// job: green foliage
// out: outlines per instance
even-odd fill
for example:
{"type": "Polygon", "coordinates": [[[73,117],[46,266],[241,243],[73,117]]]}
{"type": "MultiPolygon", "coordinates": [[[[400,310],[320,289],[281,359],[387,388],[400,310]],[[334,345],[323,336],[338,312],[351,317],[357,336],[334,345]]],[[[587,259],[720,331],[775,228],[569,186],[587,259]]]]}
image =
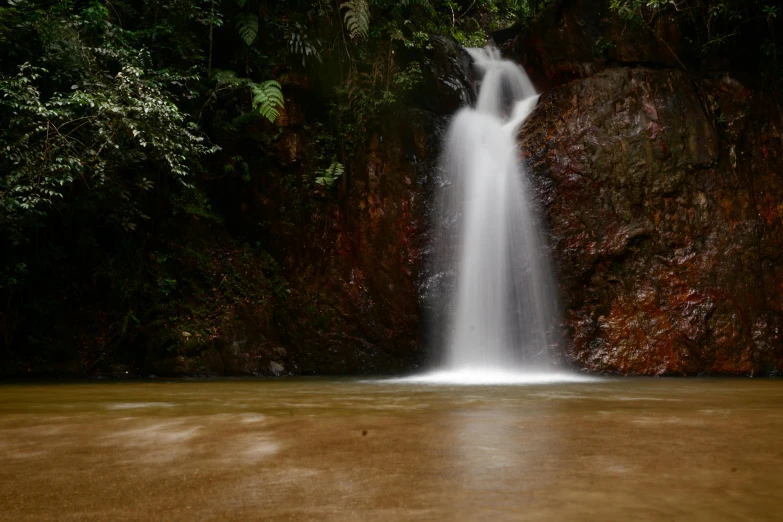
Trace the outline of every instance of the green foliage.
{"type": "Polygon", "coordinates": [[[613,49],[616,45],[614,42],[608,41],[603,39],[603,37],[599,37],[595,44],[598,55],[602,55],[606,54],[609,50],[613,49]]]}
{"type": "Polygon", "coordinates": [[[382,112],[390,109],[401,102],[407,94],[423,81],[423,75],[419,61],[413,61],[403,70],[398,69],[394,63],[390,63],[379,60],[375,62],[375,66],[370,73],[357,72],[346,80],[345,85],[338,88],[338,92],[347,98],[347,106],[350,110],[352,118],[360,128],[365,128],[378,118],[382,112]]]}
{"type": "Polygon", "coordinates": [[[629,21],[642,21],[641,14],[642,10],[647,7],[660,7],[660,2],[656,2],[657,5],[648,6],[648,0],[610,0],[610,8],[618,14],[620,18],[629,21]]]}
{"type": "MultiPolygon", "coordinates": [[[[147,219],[131,198],[131,194],[150,191],[154,184],[139,174],[152,169],[185,183],[193,165],[201,156],[217,149],[204,146],[204,140],[177,105],[169,86],[187,83],[192,78],[149,68],[150,57],[146,51],[132,49],[106,18],[107,12],[101,8],[91,8],[67,18],[68,24],[59,34],[62,40],[58,45],[47,45],[37,57],[37,62],[47,64],[52,70],[27,62],[20,64],[16,75],[0,75],[0,104],[7,129],[0,137],[2,176],[0,180],[0,223],[20,223],[46,213],[56,204],[63,204],[76,183],[83,186],[100,198],[116,198],[121,206],[114,219],[126,230],[134,230],[138,219],[147,219]]],[[[45,17],[37,22],[39,35],[44,42],[53,35],[45,17]]]]}
{"type": "Polygon", "coordinates": [[[170,200],[172,208],[172,215],[175,216],[182,214],[194,217],[215,223],[222,224],[223,220],[221,216],[214,212],[212,205],[204,191],[190,185],[171,195],[170,200]]]}
{"type": "Polygon", "coordinates": [[[229,70],[213,69],[211,72],[211,78],[216,84],[217,88],[235,88],[247,85],[250,79],[239,77],[235,71],[229,70]]]}
{"type": "Polygon", "coordinates": [[[177,285],[177,279],[159,278],[158,281],[158,287],[163,295],[167,297],[171,295],[176,289],[177,285]]]}
{"type": "Polygon", "coordinates": [[[370,9],[367,0],[348,0],[340,5],[340,9],[344,9],[344,21],[351,37],[356,40],[364,39],[368,36],[370,21],[370,9]]]}
{"type": "Polygon", "coordinates": [[[184,180],[189,170],[186,161],[206,152],[202,137],[193,134],[184,123],[185,117],[167,95],[160,80],[129,64],[124,65],[114,78],[86,78],[82,85],[73,84],[71,93],[57,92],[45,99],[37,85],[40,75],[48,71],[25,63],[15,77],[0,78],[0,89],[3,94],[2,104],[12,111],[8,133],[3,141],[7,175],[3,181],[4,206],[8,209],[35,211],[63,196],[63,192],[76,178],[91,184],[105,184],[109,176],[121,167],[150,161],[160,166],[177,178],[184,180]]]}
{"type": "Polygon", "coordinates": [[[325,169],[319,169],[317,172],[317,176],[315,179],[315,183],[326,187],[332,187],[339,177],[341,177],[344,173],[344,167],[340,162],[333,161],[330,166],[325,169]]]}
{"type": "Polygon", "coordinates": [[[269,80],[258,84],[251,84],[250,86],[253,97],[252,105],[260,114],[271,122],[275,121],[279,115],[279,111],[284,105],[284,99],[281,86],[277,81],[269,80]]]}
{"type": "Polygon", "coordinates": [[[247,78],[238,77],[234,71],[214,69],[212,73],[212,78],[216,85],[216,89],[225,89],[248,88],[252,96],[251,103],[253,109],[255,110],[263,117],[274,123],[284,105],[284,97],[282,92],[282,88],[279,82],[272,80],[268,80],[260,83],[256,83],[247,78]]]}
{"type": "Polygon", "coordinates": [[[313,42],[311,41],[306,33],[302,32],[300,27],[297,27],[296,30],[291,33],[288,44],[291,55],[300,57],[301,59],[302,66],[305,67],[310,59],[313,58],[320,62],[321,58],[320,53],[313,42]]]}
{"type": "Polygon", "coordinates": [[[259,26],[259,20],[257,15],[250,13],[241,13],[236,16],[235,22],[238,33],[241,39],[249,46],[254,42],[258,34],[259,26]]]}
{"type": "Polygon", "coordinates": [[[424,80],[420,62],[416,61],[412,61],[404,70],[395,75],[394,81],[394,85],[399,93],[404,94],[411,91],[424,80]]]}

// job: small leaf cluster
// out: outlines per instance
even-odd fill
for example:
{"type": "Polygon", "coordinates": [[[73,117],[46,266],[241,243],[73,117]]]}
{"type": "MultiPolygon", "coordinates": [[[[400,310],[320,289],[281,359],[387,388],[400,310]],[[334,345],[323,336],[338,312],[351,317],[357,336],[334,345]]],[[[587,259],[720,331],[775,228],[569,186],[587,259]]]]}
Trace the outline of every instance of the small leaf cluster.
{"type": "Polygon", "coordinates": [[[315,181],[316,184],[327,187],[332,187],[337,180],[344,174],[344,165],[336,161],[333,161],[330,166],[324,169],[318,169],[315,181]]]}

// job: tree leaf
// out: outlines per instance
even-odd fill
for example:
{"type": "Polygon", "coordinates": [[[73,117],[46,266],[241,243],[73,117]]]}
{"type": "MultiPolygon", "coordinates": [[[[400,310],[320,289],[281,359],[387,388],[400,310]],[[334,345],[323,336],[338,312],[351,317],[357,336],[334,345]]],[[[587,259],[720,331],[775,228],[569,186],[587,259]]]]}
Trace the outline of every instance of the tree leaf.
{"type": "Polygon", "coordinates": [[[248,46],[251,45],[256,38],[258,33],[259,24],[259,20],[257,15],[249,13],[241,13],[236,16],[236,27],[240,37],[248,46]]]}

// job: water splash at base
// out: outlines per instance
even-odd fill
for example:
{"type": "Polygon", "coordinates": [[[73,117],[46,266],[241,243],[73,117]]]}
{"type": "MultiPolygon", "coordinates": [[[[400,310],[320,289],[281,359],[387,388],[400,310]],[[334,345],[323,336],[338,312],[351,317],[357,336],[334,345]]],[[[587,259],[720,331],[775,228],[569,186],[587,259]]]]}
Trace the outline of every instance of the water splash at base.
{"type": "Polygon", "coordinates": [[[600,382],[600,378],[565,372],[549,372],[545,373],[537,372],[521,372],[507,371],[490,368],[485,369],[475,368],[474,369],[433,371],[428,373],[405,377],[380,380],[376,382],[386,383],[452,385],[532,385],[566,383],[581,383],[600,382]]]}

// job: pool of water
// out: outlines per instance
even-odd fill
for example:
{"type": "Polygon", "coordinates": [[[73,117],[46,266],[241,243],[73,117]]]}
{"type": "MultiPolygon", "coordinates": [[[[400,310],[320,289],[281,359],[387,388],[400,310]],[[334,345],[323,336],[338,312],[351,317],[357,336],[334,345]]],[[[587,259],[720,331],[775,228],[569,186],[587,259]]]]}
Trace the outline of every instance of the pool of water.
{"type": "Polygon", "coordinates": [[[459,386],[427,383],[320,379],[206,380],[21,384],[0,384],[0,520],[373,520],[544,520],[780,520],[783,497],[783,380],[635,379],[515,386],[459,386]]]}

